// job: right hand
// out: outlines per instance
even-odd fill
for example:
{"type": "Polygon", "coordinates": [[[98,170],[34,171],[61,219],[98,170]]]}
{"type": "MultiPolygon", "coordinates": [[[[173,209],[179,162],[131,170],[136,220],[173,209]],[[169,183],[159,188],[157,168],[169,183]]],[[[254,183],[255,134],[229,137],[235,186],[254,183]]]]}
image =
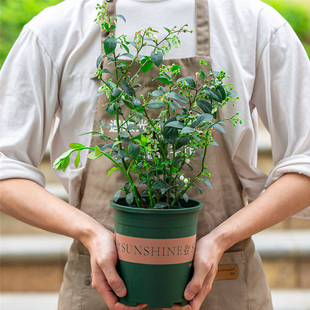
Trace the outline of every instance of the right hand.
{"type": "Polygon", "coordinates": [[[135,307],[127,306],[118,302],[118,297],[123,297],[127,294],[127,290],[125,284],[116,271],[116,266],[118,259],[115,243],[115,237],[113,233],[107,230],[102,227],[101,233],[92,238],[91,244],[87,246],[90,253],[92,274],[92,286],[103,298],[110,310],[139,310],[147,306],[146,304],[140,304],[135,307]]]}

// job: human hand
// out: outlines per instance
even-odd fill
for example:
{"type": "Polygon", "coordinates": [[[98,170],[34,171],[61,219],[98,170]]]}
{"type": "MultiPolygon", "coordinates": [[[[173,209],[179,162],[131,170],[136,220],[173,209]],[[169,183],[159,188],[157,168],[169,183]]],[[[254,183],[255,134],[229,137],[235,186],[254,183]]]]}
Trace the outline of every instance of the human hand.
{"type": "Polygon", "coordinates": [[[125,285],[123,281],[118,274],[115,267],[118,259],[115,243],[115,237],[113,233],[103,228],[99,234],[92,238],[92,242],[88,243],[88,249],[90,253],[91,260],[92,280],[92,287],[99,293],[106,303],[110,310],[139,310],[147,306],[146,304],[140,304],[135,307],[126,306],[118,301],[118,297],[124,297],[127,293],[125,285]]]}
{"type": "Polygon", "coordinates": [[[182,307],[182,306],[175,304],[172,309],[193,310],[199,310],[204,300],[208,294],[211,290],[213,282],[217,273],[218,268],[218,264],[222,256],[224,251],[214,239],[209,235],[207,235],[199,240],[196,245],[195,254],[193,263],[194,269],[194,274],[191,280],[188,284],[185,290],[184,295],[185,299],[190,301],[188,305],[182,307]]]}

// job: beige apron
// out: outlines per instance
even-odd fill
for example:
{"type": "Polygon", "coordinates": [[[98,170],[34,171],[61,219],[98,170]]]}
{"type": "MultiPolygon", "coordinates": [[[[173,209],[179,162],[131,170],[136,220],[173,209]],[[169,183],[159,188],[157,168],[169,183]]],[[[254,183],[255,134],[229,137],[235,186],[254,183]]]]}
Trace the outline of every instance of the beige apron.
{"type": "MultiPolygon", "coordinates": [[[[238,265],[238,279],[232,279],[215,281],[211,290],[200,309],[217,310],[268,310],[272,309],[270,293],[264,274],[260,258],[254,247],[252,240],[248,238],[234,246],[223,254],[220,265],[238,265]]],[[[211,146],[208,150],[208,157],[206,164],[209,168],[212,175],[210,179],[213,189],[205,189],[201,196],[197,189],[192,189],[188,196],[201,200],[204,206],[200,213],[198,225],[198,239],[204,236],[244,206],[241,184],[236,174],[221,132],[214,131],[214,139],[221,146],[211,146]]],[[[127,181],[124,176],[116,171],[107,178],[107,173],[112,167],[111,163],[107,158],[102,156],[99,160],[88,160],[83,176],[81,190],[81,202],[80,209],[94,218],[105,227],[113,231],[113,210],[108,204],[117,189],[127,181]]],[[[64,280],[61,288],[59,302],[59,310],[104,310],[108,308],[100,296],[91,286],[91,274],[90,259],[88,251],[79,241],[75,240],[71,247],[64,273],[64,280]]],[[[165,65],[177,63],[182,65],[182,76],[193,75],[200,70],[199,62],[202,58],[211,64],[208,13],[208,0],[196,0],[196,57],[170,60],[164,60],[165,65]]],[[[93,131],[99,131],[98,120],[103,120],[107,126],[113,126],[110,116],[102,107],[104,96],[100,96],[97,104],[94,121],[93,131]]],[[[145,75],[139,82],[144,94],[154,89],[153,75],[152,77],[145,75]]],[[[109,11],[111,15],[115,14],[115,0],[111,0],[109,4],[109,11]]],[[[105,129],[105,134],[115,137],[114,127],[105,129]]],[[[92,137],[91,145],[102,144],[102,140],[97,137],[92,137]]],[[[101,40],[102,44],[107,34],[103,31],[101,40]]],[[[188,171],[184,173],[187,178],[192,172],[188,171]]],[[[152,114],[155,118],[157,113],[156,109],[152,114]]],[[[108,61],[104,60],[103,66],[106,66],[108,61]]]]}

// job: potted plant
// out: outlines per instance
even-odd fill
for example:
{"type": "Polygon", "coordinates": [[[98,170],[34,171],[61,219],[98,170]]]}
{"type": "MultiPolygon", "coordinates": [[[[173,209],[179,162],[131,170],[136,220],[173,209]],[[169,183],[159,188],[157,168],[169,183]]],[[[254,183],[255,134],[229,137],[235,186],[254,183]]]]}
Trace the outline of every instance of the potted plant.
{"type": "Polygon", "coordinates": [[[238,97],[231,84],[227,84],[223,81],[227,76],[224,71],[214,72],[206,61],[201,60],[201,69],[194,77],[181,75],[181,66],[177,64],[162,66],[163,57],[172,47],[181,43],[177,34],[189,32],[186,25],[180,28],[166,29],[167,34],[160,42],[156,35],[157,31],[149,27],[135,33],[133,42],[128,41],[126,36],[122,35],[116,38],[113,33],[117,17],[126,21],[122,15],[108,16],[108,5],[97,5],[98,15],[96,22],[100,24],[102,29],[109,33],[104,42],[104,50],[97,60],[97,70],[95,74],[102,83],[96,96],[106,96],[104,108],[114,122],[115,138],[105,134],[106,123],[99,121],[100,131],[91,133],[101,138],[103,144],[87,147],[79,143],[70,143],[71,149],[61,155],[54,163],[54,169],[66,171],[72,152],[77,152],[75,167],[79,164],[81,151],[86,149],[92,151],[86,156],[90,159],[96,159],[102,156],[108,157],[112,164],[108,176],[118,169],[128,178],[126,184],[120,184],[110,202],[114,210],[116,245],[119,257],[118,270],[126,285],[128,294],[119,300],[124,304],[134,306],[138,303],[147,303],[149,308],[171,308],[175,302],[184,306],[187,302],[183,296],[184,290],[191,277],[198,217],[202,203],[188,197],[187,191],[195,187],[202,193],[203,189],[196,183],[201,182],[212,188],[209,178],[210,174],[205,164],[208,147],[217,147],[212,134],[214,130],[226,133],[222,125],[227,121],[235,125],[242,122],[238,117],[238,113],[226,119],[220,119],[216,111],[238,97]],[[154,79],[159,84],[152,92],[138,96],[140,75],[153,74],[152,67],[159,67],[159,74],[154,79]],[[188,177],[185,171],[193,170],[192,165],[199,166],[197,174],[188,177]],[[151,47],[153,51],[147,56],[142,54],[145,47],[151,47]],[[101,68],[103,58],[110,59],[107,67],[101,68]],[[115,54],[117,45],[125,51],[121,54],[115,54]],[[144,122],[144,128],[139,127],[140,122],[144,122]]]}

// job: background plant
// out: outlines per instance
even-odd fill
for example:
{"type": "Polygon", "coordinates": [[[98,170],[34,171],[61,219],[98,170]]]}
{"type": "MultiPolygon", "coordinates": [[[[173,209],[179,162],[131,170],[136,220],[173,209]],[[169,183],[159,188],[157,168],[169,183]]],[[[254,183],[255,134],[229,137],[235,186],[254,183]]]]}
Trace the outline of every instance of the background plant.
{"type": "Polygon", "coordinates": [[[156,36],[157,31],[149,27],[136,32],[133,42],[128,41],[126,36],[122,35],[116,38],[111,31],[115,28],[114,22],[118,19],[126,19],[121,15],[109,16],[107,3],[102,6],[98,5],[98,16],[95,21],[100,24],[102,29],[110,32],[104,42],[104,51],[98,58],[96,76],[104,83],[99,89],[98,96],[105,95],[107,100],[103,107],[116,120],[117,138],[112,138],[104,133],[105,123],[99,120],[100,132],[92,133],[101,138],[104,143],[93,147],[87,147],[78,143],[70,144],[71,149],[59,157],[54,164],[54,168],[58,170],[65,170],[70,162],[70,157],[73,152],[78,152],[75,162],[76,168],[80,159],[80,152],[85,149],[92,150],[87,156],[91,159],[96,159],[102,156],[106,157],[115,164],[108,173],[108,176],[118,169],[122,171],[128,180],[113,196],[116,202],[124,191],[128,205],[135,203],[138,207],[162,208],[176,207],[180,199],[188,200],[186,193],[188,189],[195,187],[202,193],[203,189],[197,185],[198,181],[204,182],[211,188],[208,169],[205,165],[208,146],[217,145],[212,136],[214,129],[224,133],[223,122],[228,121],[234,125],[241,123],[237,113],[226,119],[220,119],[216,117],[218,108],[221,108],[238,96],[231,84],[225,84],[224,79],[228,76],[223,72],[214,72],[204,60],[200,62],[202,69],[194,76],[180,77],[181,71],[181,65],[161,66],[159,76],[154,79],[162,84],[145,96],[136,97],[136,90],[141,86],[138,82],[140,74],[147,74],[154,65],[159,67],[163,59],[163,55],[171,49],[172,45],[177,46],[180,42],[178,35],[182,33],[190,32],[185,26],[178,28],[176,26],[171,29],[165,28],[167,34],[161,41],[156,36]],[[201,167],[199,173],[191,179],[187,177],[182,173],[185,166],[191,167],[193,162],[201,167]],[[110,64],[109,69],[99,67],[104,56],[108,58],[110,64]],[[146,46],[153,49],[149,56],[145,56],[142,51],[146,46]],[[142,120],[146,121],[147,126],[143,129],[137,126],[142,120]],[[159,110],[155,118],[149,115],[151,110],[159,110]],[[138,64],[138,68],[135,73],[130,73],[134,68],[134,64],[138,64]],[[118,44],[123,53],[117,53],[116,48],[118,44]],[[104,80],[104,74],[108,74],[112,78],[104,80]],[[142,197],[147,194],[147,198],[142,197]]]}

